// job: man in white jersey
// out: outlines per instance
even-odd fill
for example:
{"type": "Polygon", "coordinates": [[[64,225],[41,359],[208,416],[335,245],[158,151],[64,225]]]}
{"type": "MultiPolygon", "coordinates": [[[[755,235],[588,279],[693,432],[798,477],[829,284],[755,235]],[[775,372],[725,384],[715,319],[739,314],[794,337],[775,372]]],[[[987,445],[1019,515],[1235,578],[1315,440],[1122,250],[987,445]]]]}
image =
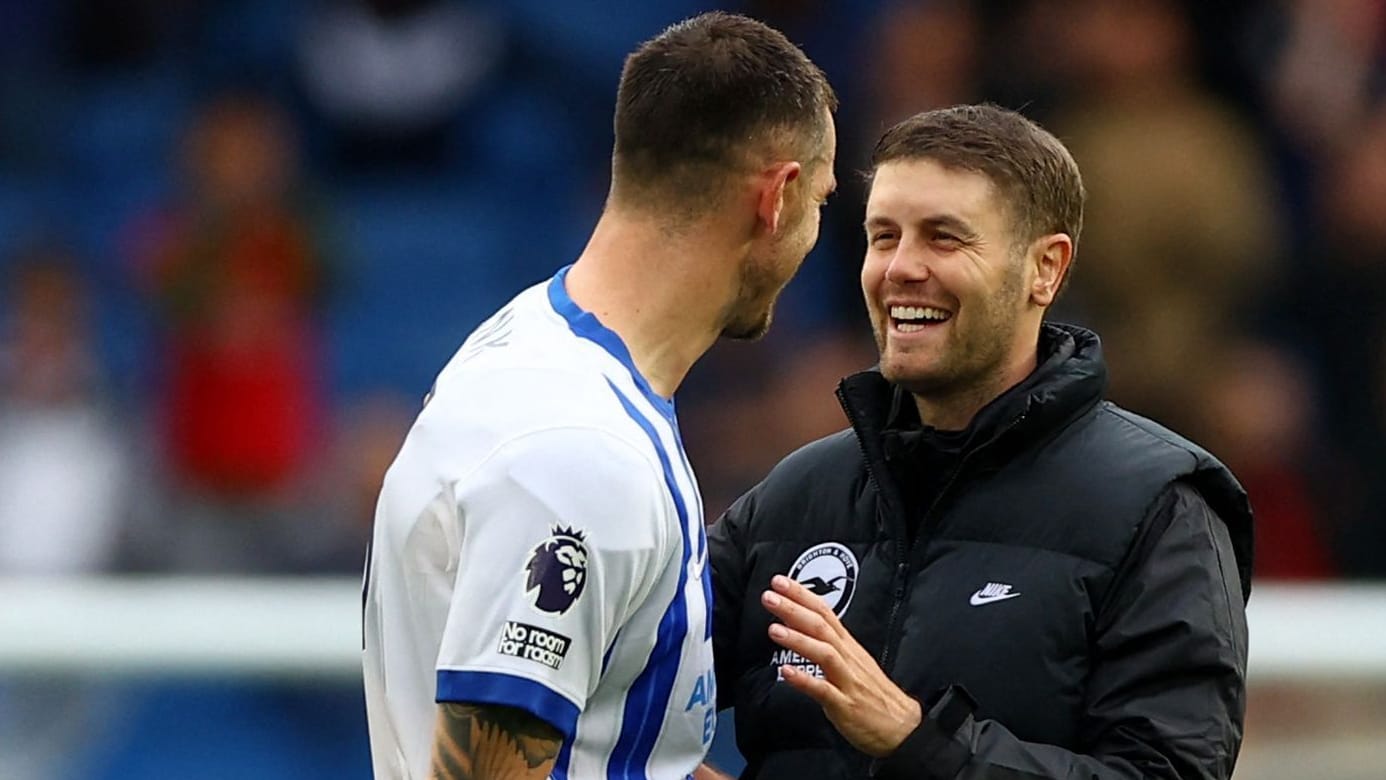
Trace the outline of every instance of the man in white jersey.
{"type": "Polygon", "coordinates": [[[773,303],[817,239],[820,207],[834,188],[835,96],[820,70],[777,31],[745,17],[714,12],[680,23],[642,45],[627,60],[618,89],[611,191],[588,246],[572,266],[519,295],[476,330],[446,366],[387,476],[380,497],[365,589],[365,680],[376,778],[685,778],[696,771],[711,740],[716,717],[710,634],[710,588],[701,500],[681,443],[671,397],[690,368],[718,337],[756,338],[768,329],[773,303]]]}

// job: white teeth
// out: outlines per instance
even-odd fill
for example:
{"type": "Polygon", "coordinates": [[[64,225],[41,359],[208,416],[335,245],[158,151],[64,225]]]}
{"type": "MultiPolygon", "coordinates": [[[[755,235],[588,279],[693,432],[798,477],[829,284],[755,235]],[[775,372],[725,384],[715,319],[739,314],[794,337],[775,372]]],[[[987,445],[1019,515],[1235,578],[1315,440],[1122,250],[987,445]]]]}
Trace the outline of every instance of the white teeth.
{"type": "Polygon", "coordinates": [[[890,316],[894,319],[904,322],[923,320],[938,322],[946,320],[951,316],[951,312],[931,307],[916,307],[895,305],[890,307],[890,316]]]}

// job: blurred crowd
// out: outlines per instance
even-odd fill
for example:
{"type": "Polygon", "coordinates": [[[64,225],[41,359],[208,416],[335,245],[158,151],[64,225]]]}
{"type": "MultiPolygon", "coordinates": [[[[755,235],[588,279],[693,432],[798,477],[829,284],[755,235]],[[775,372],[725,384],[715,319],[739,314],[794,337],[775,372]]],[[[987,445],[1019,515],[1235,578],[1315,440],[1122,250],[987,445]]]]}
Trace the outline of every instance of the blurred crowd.
{"type": "MultiPolygon", "coordinates": [[[[0,573],[140,572],[358,572],[380,479],[433,377],[469,330],[510,295],[576,258],[605,196],[614,88],[624,53],[669,22],[715,6],[691,0],[319,0],[60,0],[0,4],[0,573]]],[[[712,517],[794,447],[846,424],[832,394],[838,378],[875,362],[859,289],[863,167],[882,129],[919,110],[986,99],[1023,110],[1066,140],[1082,168],[1091,197],[1072,284],[1055,316],[1099,331],[1112,369],[1111,398],[1203,442],[1245,481],[1258,514],[1258,575],[1265,578],[1386,577],[1386,0],[914,0],[741,0],[720,5],[775,24],[822,65],[841,95],[839,195],[828,205],[821,242],[782,301],[770,337],[756,344],[723,344],[695,369],[678,401],[683,430],[712,517]]]]}

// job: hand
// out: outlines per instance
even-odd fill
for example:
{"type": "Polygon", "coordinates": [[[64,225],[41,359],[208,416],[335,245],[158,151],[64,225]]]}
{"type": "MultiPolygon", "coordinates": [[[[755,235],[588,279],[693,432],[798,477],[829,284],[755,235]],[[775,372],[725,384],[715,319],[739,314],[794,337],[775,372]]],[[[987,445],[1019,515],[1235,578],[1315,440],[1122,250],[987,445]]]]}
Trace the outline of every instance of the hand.
{"type": "Polygon", "coordinates": [[[695,770],[692,776],[693,780],[733,780],[730,776],[722,773],[705,764],[701,764],[695,770]]]}
{"type": "Polygon", "coordinates": [[[769,626],[770,638],[783,647],[797,653],[820,667],[825,675],[820,679],[788,664],[779,667],[784,680],[819,703],[829,721],[857,749],[876,758],[891,754],[921,722],[922,712],[919,703],[891,681],[869,653],[852,637],[829,607],[818,597],[790,578],[778,574],[771,581],[772,590],[762,592],[762,604],[783,623],[769,626]]]}

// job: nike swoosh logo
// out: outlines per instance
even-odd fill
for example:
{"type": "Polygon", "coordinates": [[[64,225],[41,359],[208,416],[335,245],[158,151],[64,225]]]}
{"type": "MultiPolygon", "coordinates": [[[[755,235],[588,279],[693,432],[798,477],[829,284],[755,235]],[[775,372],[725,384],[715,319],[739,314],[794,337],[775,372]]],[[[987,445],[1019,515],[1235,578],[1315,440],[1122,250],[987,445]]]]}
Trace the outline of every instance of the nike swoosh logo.
{"type": "Polygon", "coordinates": [[[1020,596],[1022,593],[1013,593],[991,596],[984,596],[977,593],[973,593],[969,600],[970,605],[975,606],[979,606],[1020,596]]]}

